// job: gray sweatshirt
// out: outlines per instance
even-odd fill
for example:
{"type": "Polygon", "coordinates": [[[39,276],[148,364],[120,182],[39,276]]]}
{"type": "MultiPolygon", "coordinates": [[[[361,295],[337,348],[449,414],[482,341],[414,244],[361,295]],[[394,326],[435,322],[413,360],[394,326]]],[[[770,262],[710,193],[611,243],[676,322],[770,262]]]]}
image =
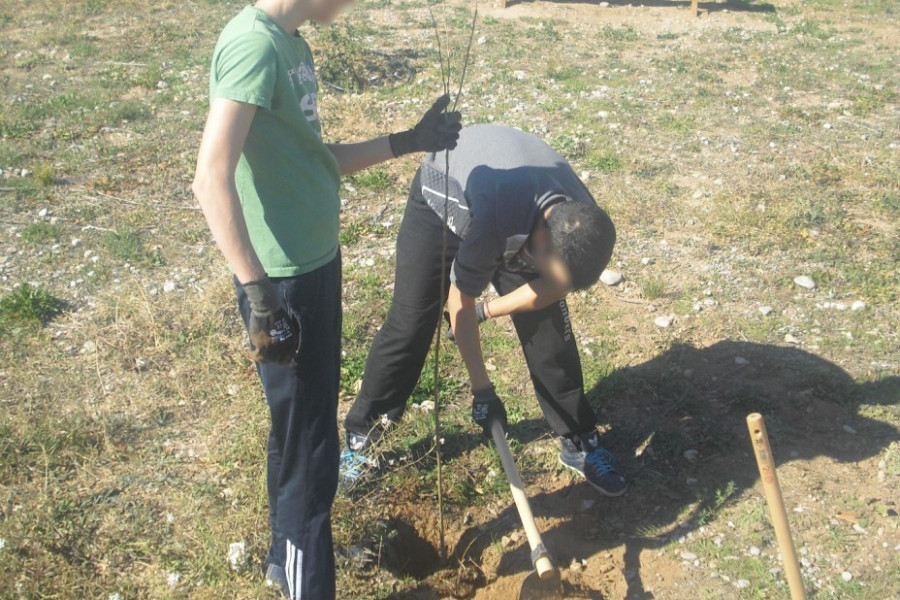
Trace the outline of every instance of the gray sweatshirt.
{"type": "MultiPolygon", "coordinates": [[[[591,194],[563,157],[538,137],[520,130],[500,125],[474,125],[463,129],[456,149],[449,153],[449,197],[446,203],[448,224],[451,231],[462,239],[458,253],[451,267],[450,279],[466,296],[477,297],[484,291],[498,269],[504,266],[514,270],[534,270],[520,253],[543,210],[559,201],[595,202],[591,194]]],[[[422,194],[431,208],[443,219],[445,207],[445,153],[427,154],[421,169],[422,194]]]]}

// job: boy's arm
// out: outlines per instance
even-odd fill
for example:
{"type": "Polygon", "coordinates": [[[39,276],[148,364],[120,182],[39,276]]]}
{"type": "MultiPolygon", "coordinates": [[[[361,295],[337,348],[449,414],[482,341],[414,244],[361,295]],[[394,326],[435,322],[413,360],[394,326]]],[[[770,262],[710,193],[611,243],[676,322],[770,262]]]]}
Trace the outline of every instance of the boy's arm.
{"type": "Polygon", "coordinates": [[[235,170],[257,108],[253,105],[220,98],[212,102],[200,146],[196,172],[192,187],[207,221],[214,239],[240,282],[245,283],[259,280],[267,276],[264,269],[251,244],[235,183],[235,170]]]}
{"type": "Polygon", "coordinates": [[[347,175],[399,156],[419,152],[436,152],[455,149],[461,127],[461,116],[459,112],[444,112],[450,102],[450,97],[446,95],[437,100],[413,129],[359,143],[345,144],[331,144],[327,145],[338,163],[342,175],[347,175]]]}
{"type": "Polygon", "coordinates": [[[545,277],[541,277],[525,284],[505,295],[485,303],[483,307],[486,319],[539,310],[558,302],[566,297],[569,291],[567,287],[545,277]]]}
{"type": "Polygon", "coordinates": [[[217,97],[211,105],[199,151],[197,168],[192,188],[204,213],[215,241],[231,266],[249,301],[251,312],[248,324],[248,332],[253,351],[253,360],[263,362],[289,363],[297,353],[300,341],[300,324],[284,310],[276,287],[269,279],[251,243],[235,183],[235,170],[256,111],[257,106],[217,97]]]}
{"type": "Polygon", "coordinates": [[[468,371],[473,392],[485,389],[491,386],[483,358],[478,327],[478,320],[475,310],[475,299],[465,294],[457,288],[455,284],[451,284],[448,296],[447,307],[450,317],[451,327],[454,333],[457,346],[468,371]]]}
{"type": "Polygon", "coordinates": [[[394,158],[389,142],[388,135],[378,138],[363,142],[346,144],[327,144],[328,149],[332,152],[339,165],[342,175],[348,175],[394,158]]]}
{"type": "Polygon", "coordinates": [[[472,409],[473,420],[481,427],[485,436],[490,438],[492,422],[497,420],[505,431],[507,424],[507,417],[505,407],[496,392],[487,374],[482,354],[478,326],[478,320],[475,310],[475,299],[460,291],[455,284],[451,284],[447,305],[453,330],[457,338],[457,345],[468,370],[473,394],[472,409]]]}

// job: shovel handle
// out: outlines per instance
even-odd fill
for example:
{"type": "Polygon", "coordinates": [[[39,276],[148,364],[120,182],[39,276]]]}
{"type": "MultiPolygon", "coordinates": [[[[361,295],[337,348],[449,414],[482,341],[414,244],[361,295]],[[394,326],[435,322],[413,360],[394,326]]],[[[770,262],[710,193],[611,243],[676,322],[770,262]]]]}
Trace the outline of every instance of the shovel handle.
{"type": "Polygon", "coordinates": [[[524,485],[521,479],[500,422],[495,419],[491,425],[491,433],[505,473],[532,553],[535,570],[541,579],[547,579],[553,576],[556,570],[545,549],[528,500],[524,490],[524,485]]]}

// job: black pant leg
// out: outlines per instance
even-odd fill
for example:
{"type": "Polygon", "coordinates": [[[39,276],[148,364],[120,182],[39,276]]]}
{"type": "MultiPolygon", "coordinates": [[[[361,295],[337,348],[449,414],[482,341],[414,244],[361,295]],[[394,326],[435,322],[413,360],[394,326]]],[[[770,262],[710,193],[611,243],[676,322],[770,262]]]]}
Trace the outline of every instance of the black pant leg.
{"type": "MultiPolygon", "coordinates": [[[[332,262],[308,274],[276,281],[287,308],[301,323],[302,344],[294,363],[289,365],[258,364],[258,370],[270,409],[272,424],[268,445],[267,478],[273,539],[269,559],[271,563],[284,567],[292,598],[317,598],[335,600],[335,568],[330,520],[330,511],[336,490],[340,447],[337,430],[337,404],[340,368],[341,320],[341,260],[337,256],[332,262]]],[[[249,307],[242,289],[238,286],[239,303],[246,322],[249,315],[249,307]]]]}
{"type": "MultiPolygon", "coordinates": [[[[439,311],[447,297],[440,298],[441,280],[441,267],[444,226],[442,220],[426,203],[421,194],[418,173],[413,182],[398,235],[396,250],[396,266],[393,299],[386,321],[375,337],[368,355],[360,392],[345,420],[346,431],[366,435],[385,415],[391,421],[398,421],[402,416],[409,398],[421,374],[440,316],[439,311]]],[[[446,272],[444,290],[448,290],[450,266],[459,246],[459,237],[447,230],[446,272]]]]}
{"type": "MultiPolygon", "coordinates": [[[[564,299],[541,310],[513,315],[511,317],[524,352],[529,371],[540,406],[549,425],[557,435],[563,436],[588,432],[597,427],[596,415],[584,393],[582,368],[569,317],[567,304],[564,299]]],[[[494,278],[494,286],[501,295],[509,293],[535,277],[502,270],[494,278]]]]}

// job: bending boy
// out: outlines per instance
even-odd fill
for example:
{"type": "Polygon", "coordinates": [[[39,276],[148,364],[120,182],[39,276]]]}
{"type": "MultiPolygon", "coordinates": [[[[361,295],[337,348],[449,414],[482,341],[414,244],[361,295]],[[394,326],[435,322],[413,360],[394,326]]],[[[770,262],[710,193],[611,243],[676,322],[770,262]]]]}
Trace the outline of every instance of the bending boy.
{"type": "Polygon", "coordinates": [[[467,368],[473,393],[472,415],[488,437],[491,419],[497,418],[506,426],[506,411],[489,378],[482,355],[478,326],[483,320],[510,315],[522,345],[532,382],[544,416],[561,442],[560,462],[582,474],[591,485],[609,497],[624,494],[627,485],[611,453],[600,447],[595,413],[584,395],[582,370],[565,300],[567,293],[594,285],[610,258],[615,239],[614,225],[564,159],[540,139],[523,131],[497,125],[478,125],[463,129],[456,149],[450,155],[447,256],[442,257],[445,194],[444,155],[428,154],[414,179],[397,240],[395,291],[386,322],[376,335],[368,356],[360,393],[345,420],[346,446],[341,463],[342,476],[348,485],[373,462],[366,452],[380,433],[382,418],[392,423],[400,419],[421,372],[439,316],[442,259],[450,265],[447,306],[456,343],[467,368]],[[502,296],[490,302],[475,303],[490,282],[502,296]]]}

